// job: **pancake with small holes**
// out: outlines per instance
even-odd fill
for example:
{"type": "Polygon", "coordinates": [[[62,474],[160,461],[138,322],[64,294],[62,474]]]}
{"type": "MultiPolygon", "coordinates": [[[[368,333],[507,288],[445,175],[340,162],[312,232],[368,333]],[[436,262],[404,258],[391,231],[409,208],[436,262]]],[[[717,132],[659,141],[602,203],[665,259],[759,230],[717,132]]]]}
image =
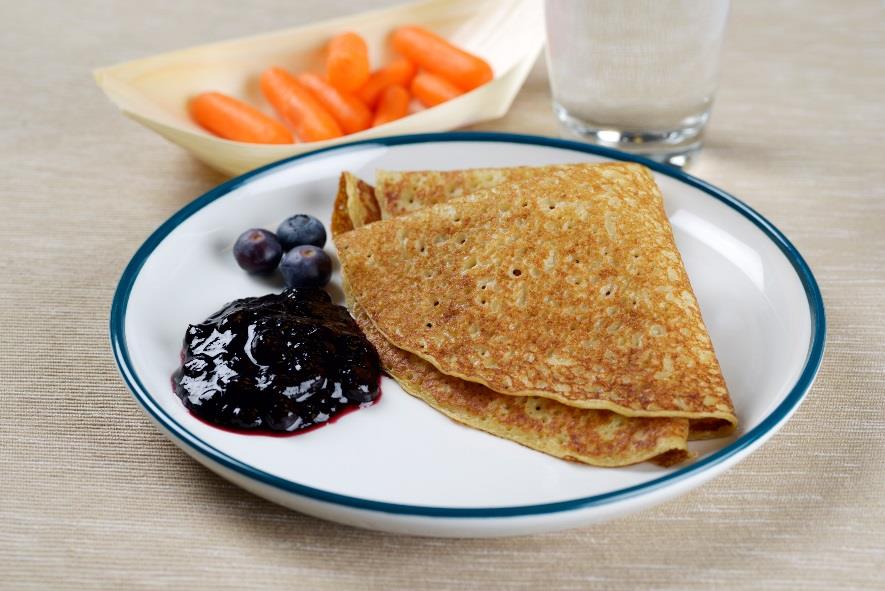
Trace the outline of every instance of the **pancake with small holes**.
{"type": "Polygon", "coordinates": [[[393,171],[383,169],[376,171],[374,193],[382,220],[403,215],[452,199],[458,198],[503,184],[545,176],[575,165],[547,165],[498,168],[481,168],[449,170],[393,171]]]}
{"type": "Polygon", "coordinates": [[[445,375],[480,384],[503,395],[544,397],[576,408],[606,410],[633,417],[689,418],[692,439],[730,433],[737,421],[722,375],[664,212],[661,196],[648,169],[634,164],[613,164],[560,166],[544,174],[447,201],[340,235],[337,240],[342,267],[354,301],[391,344],[423,359],[445,375]]]}
{"type": "MultiPolygon", "coordinates": [[[[482,385],[443,374],[427,361],[394,346],[384,338],[360,308],[353,308],[353,314],[368,340],[375,346],[384,369],[407,392],[457,422],[515,442],[558,458],[599,466],[614,467],[649,461],[666,466],[680,463],[690,456],[687,449],[688,423],[687,419],[653,418],[629,418],[612,412],[574,408],[549,399],[509,396],[495,392],[482,385]]],[[[354,226],[347,213],[348,185],[342,181],[333,212],[332,232],[335,239],[342,233],[353,230],[354,226]]]]}

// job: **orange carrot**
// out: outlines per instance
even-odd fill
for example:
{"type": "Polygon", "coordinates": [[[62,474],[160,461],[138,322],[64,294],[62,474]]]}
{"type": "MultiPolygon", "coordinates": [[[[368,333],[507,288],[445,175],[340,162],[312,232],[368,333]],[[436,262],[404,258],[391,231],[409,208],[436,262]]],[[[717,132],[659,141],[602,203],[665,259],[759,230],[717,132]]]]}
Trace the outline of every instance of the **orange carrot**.
{"type": "Polygon", "coordinates": [[[403,87],[399,85],[393,85],[386,88],[382,94],[376,110],[373,123],[373,127],[396,120],[403,117],[408,114],[410,96],[408,91],[403,87]]]}
{"type": "Polygon", "coordinates": [[[334,37],[329,44],[326,65],[326,72],[329,82],[338,89],[347,92],[353,92],[360,88],[368,80],[370,70],[367,45],[361,36],[352,32],[347,32],[334,37]]]}
{"type": "Polygon", "coordinates": [[[372,124],[372,113],[361,101],[352,95],[340,92],[320,77],[312,73],[302,73],[297,78],[298,82],[308,89],[335,119],[345,134],[349,134],[366,129],[372,124]]]}
{"type": "Polygon", "coordinates": [[[245,142],[271,144],[293,143],[293,136],[284,125],[251,106],[235,98],[216,92],[208,92],[199,95],[191,100],[189,106],[190,113],[196,122],[214,134],[226,139],[245,142]]]}
{"type": "Polygon", "coordinates": [[[363,87],[358,90],[357,97],[370,107],[374,108],[386,88],[392,85],[408,86],[415,74],[416,68],[408,59],[399,57],[385,67],[375,71],[363,87]]]}
{"type": "Polygon", "coordinates": [[[273,66],[263,73],[260,80],[261,91],[280,116],[286,122],[295,130],[301,140],[308,142],[329,139],[341,136],[342,132],[332,115],[290,74],[281,68],[273,66]]]}
{"type": "Polygon", "coordinates": [[[486,61],[474,55],[457,48],[441,37],[425,29],[415,26],[405,26],[394,31],[391,38],[392,46],[396,51],[427,71],[445,78],[463,90],[469,91],[493,79],[492,69],[486,61]]]}
{"type": "Polygon", "coordinates": [[[412,94],[416,97],[427,107],[432,107],[456,97],[463,93],[460,89],[443,78],[426,72],[419,72],[413,79],[410,89],[412,94]]]}

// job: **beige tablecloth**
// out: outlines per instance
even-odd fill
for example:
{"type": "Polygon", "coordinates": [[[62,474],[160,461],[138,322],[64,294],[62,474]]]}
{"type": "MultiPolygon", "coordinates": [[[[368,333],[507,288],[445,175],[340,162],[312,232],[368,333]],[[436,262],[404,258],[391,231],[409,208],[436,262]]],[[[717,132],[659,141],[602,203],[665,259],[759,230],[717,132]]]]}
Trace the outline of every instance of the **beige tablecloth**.
{"type": "MultiPolygon", "coordinates": [[[[241,2],[194,0],[158,3],[86,0],[75,2],[0,2],[0,170],[0,588],[251,588],[664,589],[885,589],[885,108],[885,10],[876,0],[798,2],[753,0],[735,1],[724,54],[722,81],[705,150],[691,172],[739,196],[776,223],[804,253],[821,283],[829,319],[828,351],[817,383],[789,424],[757,453],[717,480],[671,503],[618,521],[566,533],[499,540],[445,540],[405,538],[348,528],[296,514],[246,493],[194,463],[151,426],[118,378],[108,345],[107,320],[112,293],[123,266],[148,233],[181,206],[223,178],[117,113],[90,80],[93,67],[209,41],[264,31],[359,10],[366,2],[335,0],[241,2]]],[[[544,70],[539,64],[508,116],[479,128],[555,135],[544,70]]]]}

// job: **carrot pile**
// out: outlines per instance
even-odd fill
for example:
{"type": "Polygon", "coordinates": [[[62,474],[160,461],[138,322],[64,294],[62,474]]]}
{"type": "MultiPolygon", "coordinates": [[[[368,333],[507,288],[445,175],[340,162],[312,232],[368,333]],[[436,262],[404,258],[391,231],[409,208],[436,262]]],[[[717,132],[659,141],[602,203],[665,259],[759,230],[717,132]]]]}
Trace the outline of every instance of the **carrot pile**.
{"type": "Polygon", "coordinates": [[[367,44],[360,35],[349,31],[336,36],[328,43],[324,74],[306,72],[295,75],[280,67],[270,67],[260,75],[261,92],[280,120],[274,119],[249,104],[218,92],[207,92],[194,97],[189,104],[190,115],[198,124],[219,137],[240,142],[275,144],[328,140],[395,121],[408,115],[414,99],[426,108],[431,108],[489,82],[494,77],[491,68],[483,59],[458,48],[436,34],[417,26],[405,26],[394,30],[389,41],[397,56],[387,65],[371,72],[367,44]]]}

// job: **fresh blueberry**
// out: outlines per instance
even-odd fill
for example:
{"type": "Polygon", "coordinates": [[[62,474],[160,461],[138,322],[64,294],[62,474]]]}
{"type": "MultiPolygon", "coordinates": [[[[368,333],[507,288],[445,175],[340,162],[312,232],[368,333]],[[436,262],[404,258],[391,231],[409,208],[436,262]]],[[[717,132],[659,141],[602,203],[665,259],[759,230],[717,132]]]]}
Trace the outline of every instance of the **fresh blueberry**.
{"type": "Polygon", "coordinates": [[[297,246],[304,245],[311,245],[321,248],[324,246],[327,237],[325,228],[319,220],[312,216],[304,214],[299,214],[288,218],[281,223],[277,230],[278,237],[285,251],[287,251],[297,246]]]}
{"type": "Polygon", "coordinates": [[[283,254],[282,246],[276,236],[271,232],[261,229],[250,229],[240,235],[233,247],[233,254],[240,267],[250,273],[271,273],[276,269],[283,254]]]}
{"type": "Polygon", "coordinates": [[[330,279],[332,268],[331,259],[322,249],[311,245],[300,245],[285,253],[280,264],[280,270],[287,286],[291,288],[299,287],[324,287],[330,279]]]}

